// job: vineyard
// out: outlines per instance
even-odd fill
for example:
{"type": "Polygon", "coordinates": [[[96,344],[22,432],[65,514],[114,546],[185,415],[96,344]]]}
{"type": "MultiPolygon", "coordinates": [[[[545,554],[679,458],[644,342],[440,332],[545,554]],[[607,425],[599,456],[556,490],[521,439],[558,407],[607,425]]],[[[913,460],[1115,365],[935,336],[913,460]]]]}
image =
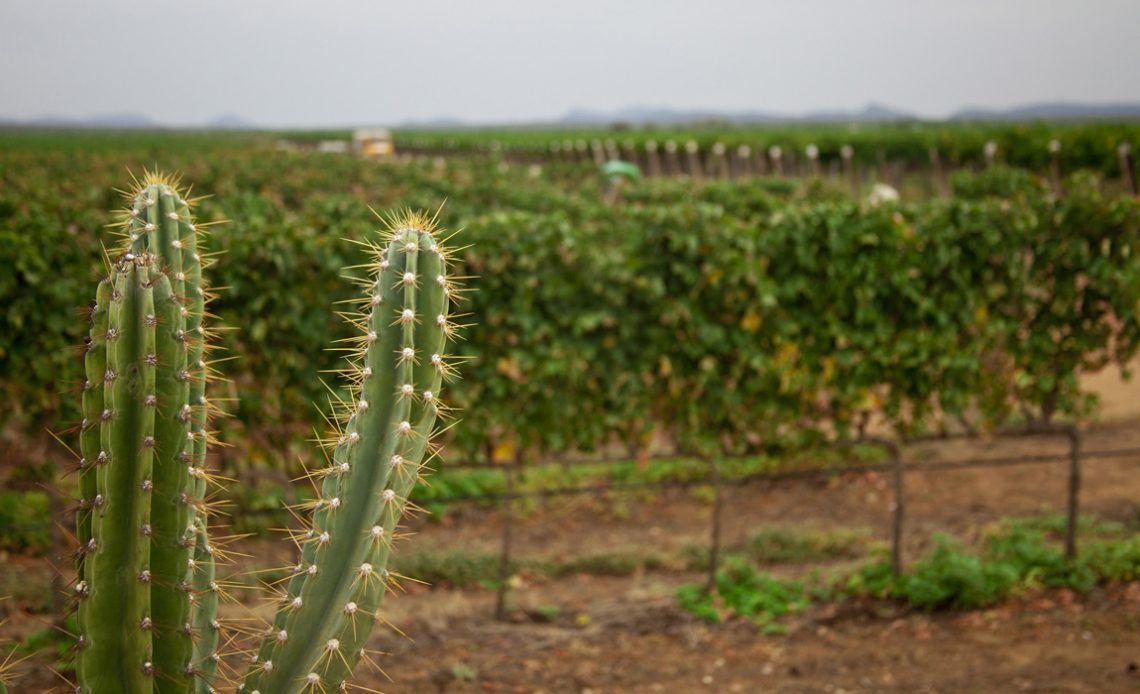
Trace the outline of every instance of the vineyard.
{"type": "Polygon", "coordinates": [[[545,162],[592,162],[599,165],[608,160],[622,159],[639,164],[648,175],[678,175],[735,178],[752,175],[840,175],[855,182],[876,177],[898,187],[909,174],[928,173],[927,191],[945,192],[944,172],[962,168],[979,169],[997,162],[1057,177],[1064,171],[1093,169],[1134,186],[1134,165],[1130,149],[1140,134],[1134,124],[1009,124],[943,125],[906,123],[851,126],[802,126],[730,127],[713,125],[680,129],[616,126],[610,130],[552,131],[539,130],[435,131],[405,131],[396,135],[402,151],[423,155],[497,155],[514,161],[545,162]]]}
{"type": "MultiPolygon", "coordinates": [[[[311,439],[338,399],[352,398],[328,373],[343,366],[329,346],[354,334],[334,307],[357,297],[343,270],[368,258],[357,243],[381,224],[371,209],[436,212],[438,225],[457,231],[454,275],[464,278],[457,378],[446,387],[456,414],[431,473],[410,498],[429,512],[410,521],[416,534],[392,553],[409,594],[391,602],[393,623],[417,641],[377,635],[393,691],[588,691],[618,681],[630,691],[656,691],[644,664],[623,675],[618,664],[587,654],[627,648],[623,633],[651,633],[680,663],[689,651],[722,644],[721,665],[684,666],[675,675],[747,683],[771,675],[748,669],[769,661],[789,692],[857,682],[850,673],[804,664],[818,642],[892,628],[886,639],[902,648],[907,633],[934,630],[949,643],[978,613],[1018,612],[993,624],[1011,643],[1030,643],[1034,627],[1060,638],[1089,631],[1069,620],[1074,599],[1088,610],[1086,623],[1114,635],[1110,651],[1119,658],[1136,647],[1136,582],[1140,578],[1139,438],[1126,377],[1140,349],[1140,203],[1127,144],[1140,135],[1134,125],[880,127],[659,132],[398,133],[400,157],[379,160],[279,146],[284,136],[300,143],[339,135],[0,133],[0,545],[15,571],[0,569],[0,595],[20,652],[65,670],[73,666],[52,621],[65,628],[71,500],[80,496],[66,445],[75,447],[84,372],[78,349],[89,327],[76,315],[103,272],[110,225],[133,172],[156,164],[181,173],[209,226],[212,311],[224,329],[212,368],[224,375],[213,397],[228,415],[215,422],[224,447],[213,447],[208,464],[225,480],[225,521],[244,550],[291,520],[285,505],[312,502],[303,471],[324,465],[311,439]],[[603,176],[596,159],[625,158],[661,175],[603,176]],[[415,654],[422,643],[447,644],[446,658],[415,654]],[[543,679],[530,663],[554,656],[561,662],[543,679]],[[882,181],[900,186],[901,198],[869,194],[882,181]],[[900,172],[927,176],[931,186],[909,186],[900,172]],[[522,663],[504,661],[502,648],[527,653],[522,663]]],[[[918,656],[894,674],[847,690],[912,690],[924,685],[918,656]]],[[[240,602],[255,603],[259,577],[239,560],[229,579],[240,602]]],[[[1134,659],[1078,692],[1135,686],[1134,659]]],[[[997,673],[988,685],[1001,689],[1027,674],[997,673]]]]}

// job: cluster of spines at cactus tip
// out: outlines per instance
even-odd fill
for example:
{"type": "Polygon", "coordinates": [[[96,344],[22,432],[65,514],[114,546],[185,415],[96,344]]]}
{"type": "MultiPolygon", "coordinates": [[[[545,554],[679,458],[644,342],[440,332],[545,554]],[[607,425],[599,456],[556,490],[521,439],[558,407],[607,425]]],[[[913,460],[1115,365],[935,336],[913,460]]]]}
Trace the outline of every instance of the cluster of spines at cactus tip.
{"type": "Polygon", "coordinates": [[[388,556],[399,521],[410,508],[409,496],[435,451],[431,442],[447,412],[439,397],[442,384],[454,369],[445,349],[458,330],[448,310],[460,293],[448,273],[448,255],[433,218],[406,212],[391,219],[377,239],[363,242],[370,254],[369,276],[360,281],[364,294],[357,313],[344,315],[360,332],[347,348],[350,399],[337,402],[332,435],[322,440],[327,465],[310,473],[320,496],[308,506],[307,526],[293,535],[301,555],[284,580],[272,587],[279,608],[257,649],[248,653],[249,670],[239,690],[247,694],[347,691],[349,676],[360,660],[372,661],[365,644],[379,618],[382,596],[397,579],[387,568],[388,556]]]}
{"type": "Polygon", "coordinates": [[[200,239],[204,231],[194,223],[190,202],[177,190],[177,182],[149,172],[127,196],[129,206],[118,226],[123,240],[98,288],[87,337],[80,437],[77,583],[78,611],[77,674],[80,692],[129,691],[208,692],[216,668],[217,624],[215,614],[218,586],[213,582],[215,553],[205,532],[209,510],[205,453],[211,438],[208,427],[216,408],[205,397],[206,384],[214,375],[206,361],[211,335],[204,323],[209,295],[203,284],[200,239]]]}

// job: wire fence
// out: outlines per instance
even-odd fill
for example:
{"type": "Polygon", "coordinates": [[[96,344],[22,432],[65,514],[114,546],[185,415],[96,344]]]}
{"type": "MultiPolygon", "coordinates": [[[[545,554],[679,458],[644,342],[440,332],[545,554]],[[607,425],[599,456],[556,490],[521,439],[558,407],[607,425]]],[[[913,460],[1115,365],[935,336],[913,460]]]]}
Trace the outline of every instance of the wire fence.
{"type": "MultiPolygon", "coordinates": [[[[842,463],[785,470],[763,470],[734,475],[723,475],[722,464],[755,456],[696,457],[692,456],[656,456],[648,460],[668,460],[703,464],[707,469],[705,474],[682,479],[644,480],[605,482],[545,487],[538,489],[518,489],[520,475],[537,467],[603,466],[631,462],[627,459],[582,459],[571,462],[557,461],[528,466],[520,452],[509,463],[452,465],[448,469],[476,469],[496,471],[504,476],[501,491],[412,498],[413,503],[495,505],[502,518],[500,542],[496,618],[505,618],[515,540],[514,529],[516,510],[512,501],[583,495],[598,495],[711,487],[714,493],[708,528],[707,590],[713,586],[723,552],[723,490],[761,483],[774,484],[827,478],[845,474],[868,473],[890,474],[892,490],[890,551],[892,572],[897,576],[903,569],[903,540],[906,518],[906,476],[910,474],[1068,462],[1065,550],[1069,558],[1078,556],[1076,527],[1080,506],[1081,473],[1084,462],[1131,458],[1140,459],[1140,446],[1083,450],[1081,432],[1071,425],[1052,428],[1008,432],[995,437],[1038,436],[1064,437],[1068,442],[1067,452],[978,457],[948,460],[904,462],[903,445],[938,443],[947,439],[917,440],[901,445],[893,440],[870,438],[832,443],[829,448],[850,449],[859,446],[877,446],[887,454],[883,462],[854,461],[847,457],[842,463]]],[[[68,552],[62,527],[69,527],[73,511],[64,507],[57,493],[49,490],[51,520],[0,524],[0,533],[52,529],[51,560],[59,561],[68,552]]],[[[291,514],[288,508],[234,509],[228,510],[231,522],[250,517],[276,517],[284,519],[291,514]]],[[[52,611],[61,617],[64,608],[58,570],[53,584],[52,611]]]]}

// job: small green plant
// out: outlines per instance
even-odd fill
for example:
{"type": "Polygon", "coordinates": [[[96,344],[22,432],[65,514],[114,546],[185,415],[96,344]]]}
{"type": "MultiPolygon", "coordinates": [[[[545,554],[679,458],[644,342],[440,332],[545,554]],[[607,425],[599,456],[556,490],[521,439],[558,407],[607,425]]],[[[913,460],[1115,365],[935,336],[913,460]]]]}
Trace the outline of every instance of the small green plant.
{"type": "Polygon", "coordinates": [[[1082,551],[1082,560],[1099,580],[1123,582],[1140,580],[1140,535],[1127,540],[1091,542],[1087,544],[1082,551]]]}
{"type": "Polygon", "coordinates": [[[475,682],[478,678],[478,670],[472,666],[462,663],[456,663],[450,669],[450,673],[455,680],[461,682],[475,682]]]}
{"type": "Polygon", "coordinates": [[[1064,526],[1048,516],[1004,522],[987,536],[980,554],[968,553],[955,538],[936,534],[934,548],[908,568],[902,576],[893,577],[886,557],[878,557],[847,577],[843,586],[847,594],[898,599],[923,610],[949,609],[970,609],[992,605],[1020,592],[1043,588],[1065,588],[1086,593],[1101,582],[1135,580],[1140,574],[1140,538],[1118,538],[1119,525],[1090,518],[1081,523],[1094,536],[1084,543],[1079,557],[1073,560],[1065,555],[1057,539],[1064,526]]]}
{"type": "Polygon", "coordinates": [[[697,585],[686,585],[678,589],[677,597],[683,608],[708,621],[717,622],[730,617],[744,618],[754,622],[767,633],[776,633],[783,628],[776,622],[781,616],[805,609],[810,602],[803,583],[775,577],[769,574],[759,572],[746,562],[732,557],[717,574],[713,591],[707,594],[697,585]]]}
{"type": "Polygon", "coordinates": [[[329,453],[329,466],[312,474],[320,483],[320,497],[309,504],[312,520],[296,538],[301,555],[281,593],[277,616],[251,661],[244,690],[287,694],[296,692],[342,688],[364,652],[383,598],[395,576],[388,568],[393,535],[426,462],[439,415],[447,413],[439,398],[443,380],[453,369],[445,350],[457,327],[448,316],[455,289],[448,276],[446,253],[432,219],[414,213],[392,218],[379,242],[369,242],[371,276],[361,282],[365,295],[353,320],[359,328],[346,372],[352,381],[351,399],[342,403],[333,433],[323,442],[329,453]]]}
{"type": "Polygon", "coordinates": [[[992,562],[967,554],[956,540],[944,535],[935,535],[935,548],[912,566],[908,572],[899,578],[892,589],[892,594],[922,609],[954,608],[967,609],[988,605],[999,601],[1011,593],[1019,579],[1017,568],[1009,562],[992,562]]]}
{"type": "Polygon", "coordinates": [[[557,605],[543,605],[536,608],[535,612],[542,621],[553,623],[557,620],[561,613],[561,608],[557,605]]]}

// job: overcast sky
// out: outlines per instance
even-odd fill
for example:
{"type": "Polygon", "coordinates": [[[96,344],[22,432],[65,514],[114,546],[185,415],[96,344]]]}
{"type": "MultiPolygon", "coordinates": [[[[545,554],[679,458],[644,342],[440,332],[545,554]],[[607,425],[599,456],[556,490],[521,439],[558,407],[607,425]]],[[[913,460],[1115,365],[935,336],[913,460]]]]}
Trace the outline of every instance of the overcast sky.
{"type": "Polygon", "coordinates": [[[942,117],[964,106],[1004,107],[1042,100],[1140,101],[1140,0],[683,0],[490,0],[393,2],[365,0],[147,0],[0,0],[0,116],[26,118],[49,114],[72,117],[135,111],[167,124],[197,124],[230,112],[264,126],[305,126],[389,123],[447,116],[477,123],[557,118],[572,108],[611,110],[636,105],[797,113],[816,109],[857,108],[874,101],[930,117],[942,117]]]}

